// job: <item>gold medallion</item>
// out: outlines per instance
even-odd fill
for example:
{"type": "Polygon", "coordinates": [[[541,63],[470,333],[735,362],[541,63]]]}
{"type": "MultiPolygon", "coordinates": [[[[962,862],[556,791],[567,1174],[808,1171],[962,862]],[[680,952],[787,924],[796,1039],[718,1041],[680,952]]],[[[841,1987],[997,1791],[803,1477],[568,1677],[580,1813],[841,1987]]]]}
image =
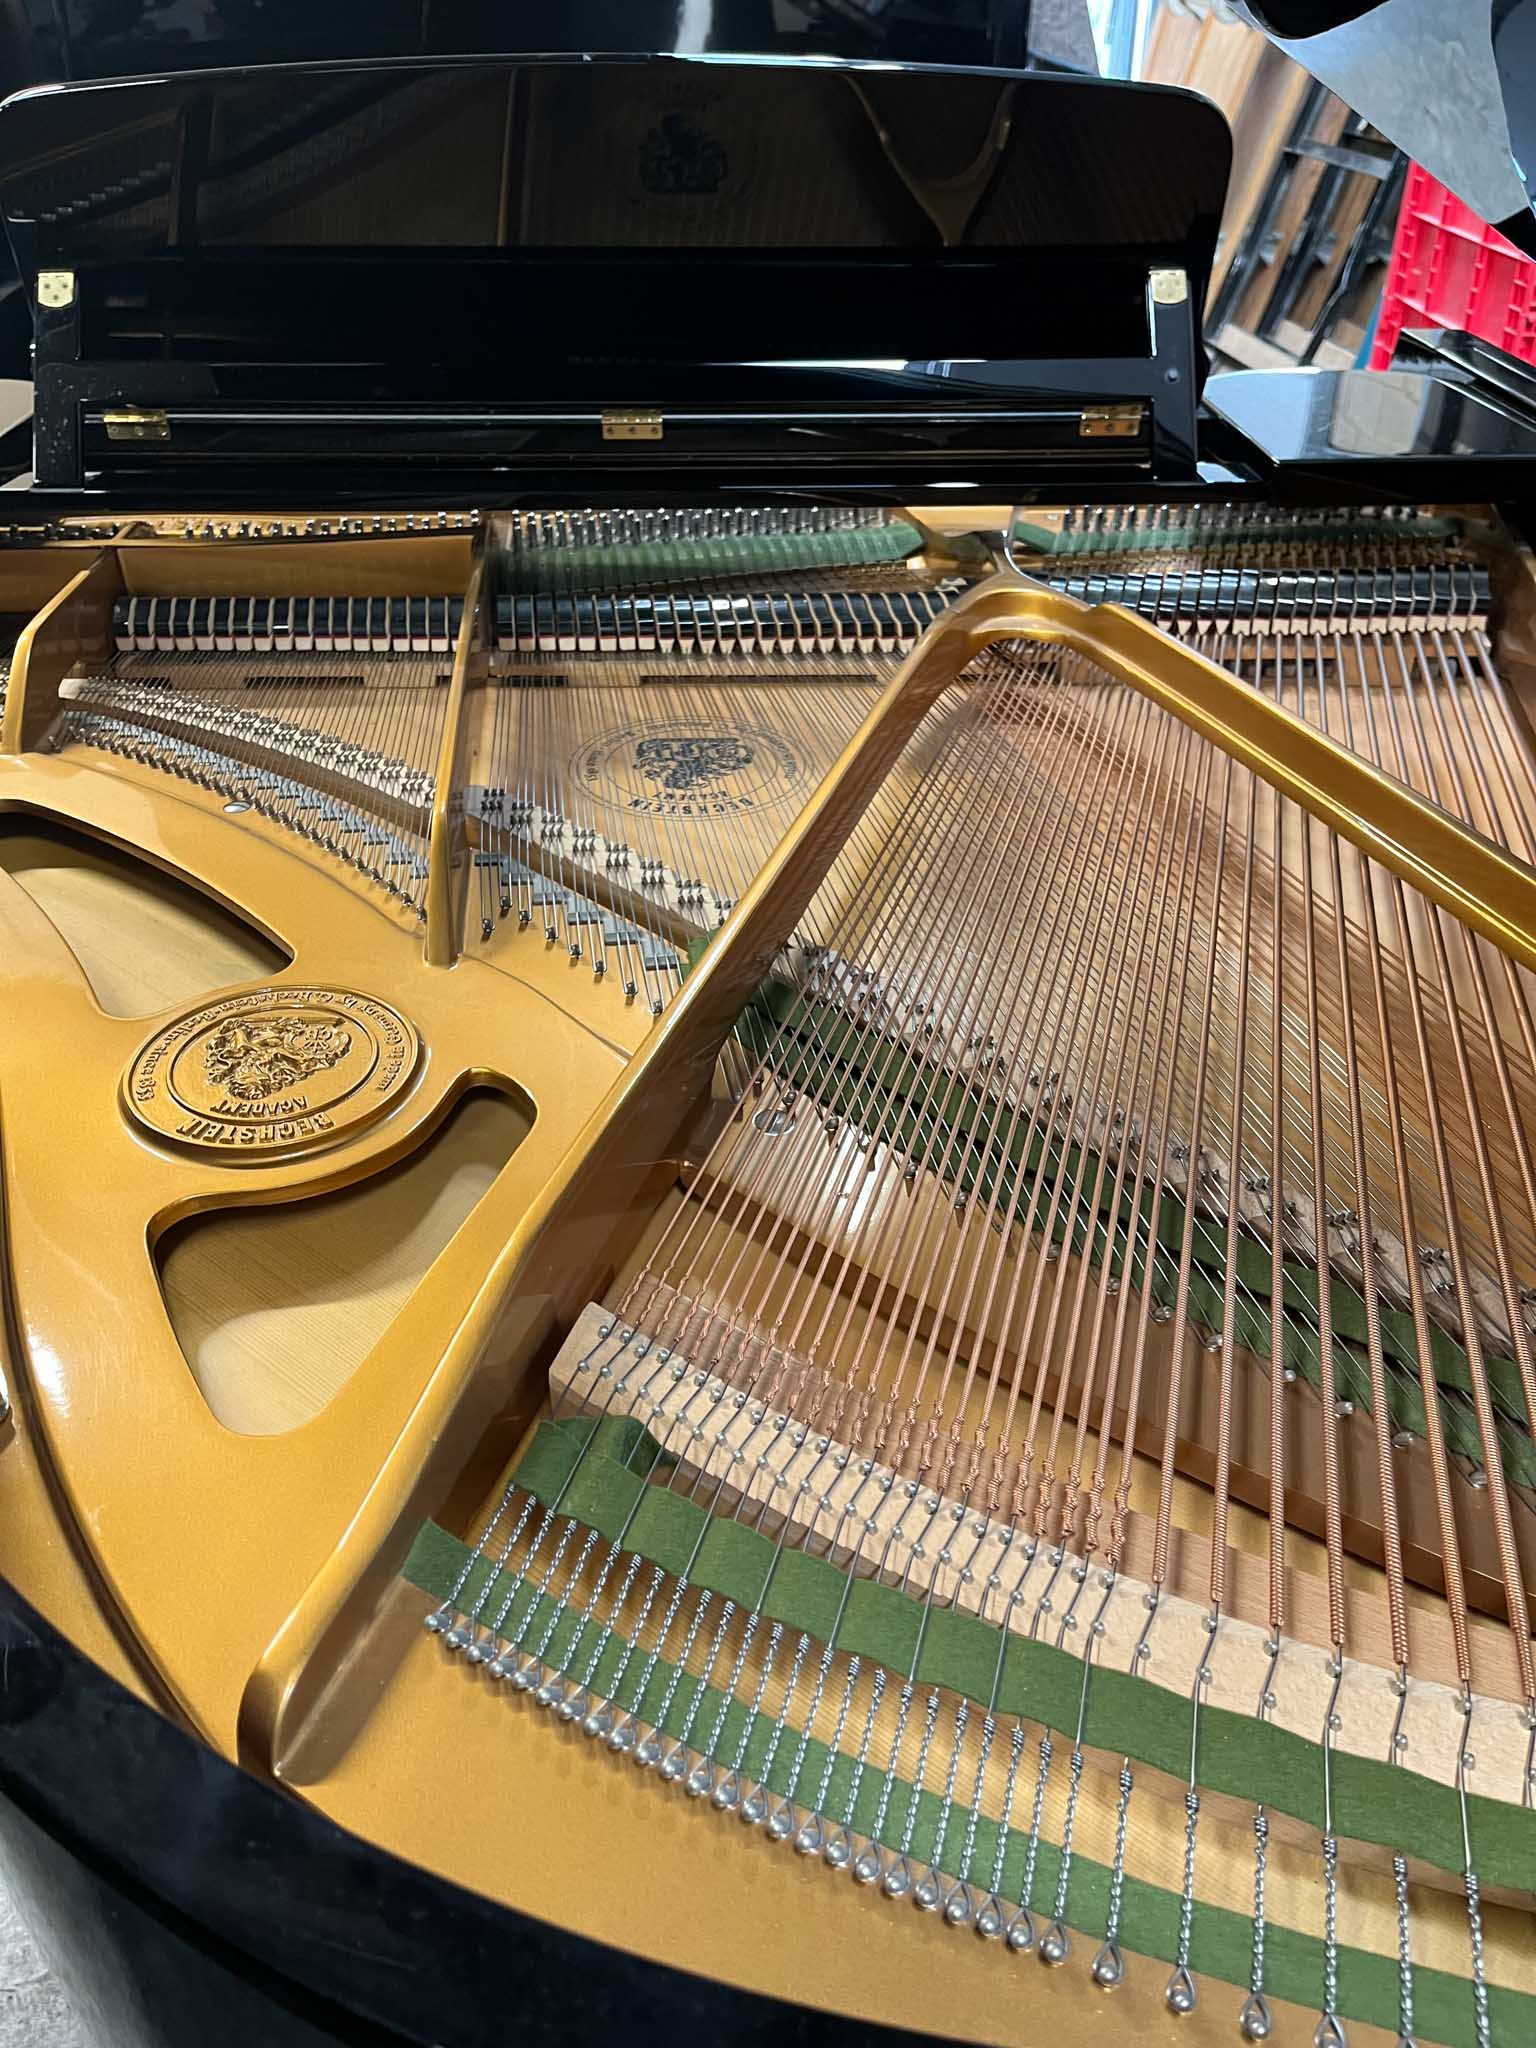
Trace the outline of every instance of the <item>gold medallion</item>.
{"type": "Polygon", "coordinates": [[[257,1163],[342,1142],[384,1113],[411,1079],[420,1046],[415,1029],[388,1004],[355,992],[308,986],[262,988],[199,1007],[158,1031],[136,1054],[123,1079],[123,1100],[132,1117],[157,1135],[237,1163],[257,1163]]]}

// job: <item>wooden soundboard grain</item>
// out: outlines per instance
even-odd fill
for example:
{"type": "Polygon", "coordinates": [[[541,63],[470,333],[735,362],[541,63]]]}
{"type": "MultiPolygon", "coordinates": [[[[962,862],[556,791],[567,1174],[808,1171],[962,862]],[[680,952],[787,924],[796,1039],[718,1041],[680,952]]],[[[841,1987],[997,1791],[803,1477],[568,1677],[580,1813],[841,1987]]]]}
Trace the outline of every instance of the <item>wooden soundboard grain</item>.
{"type": "Polygon", "coordinates": [[[27,820],[0,829],[0,864],[49,917],[74,953],[101,1007],[115,1017],[149,1016],[228,984],[253,980],[275,973],[288,963],[286,951],[208,896],[123,850],[92,843],[53,825],[27,820]]]}
{"type": "Polygon", "coordinates": [[[403,1161],[370,1179],[294,1204],[207,1212],[171,1230],[158,1248],[160,1278],[168,1312],[191,1369],[212,1411],[226,1427],[244,1434],[273,1434],[298,1426],[319,1412],[365,1358],[431,1264],[526,1135],[532,1119],[512,1097],[479,1089],[462,1099],[431,1139],[403,1161]]]}

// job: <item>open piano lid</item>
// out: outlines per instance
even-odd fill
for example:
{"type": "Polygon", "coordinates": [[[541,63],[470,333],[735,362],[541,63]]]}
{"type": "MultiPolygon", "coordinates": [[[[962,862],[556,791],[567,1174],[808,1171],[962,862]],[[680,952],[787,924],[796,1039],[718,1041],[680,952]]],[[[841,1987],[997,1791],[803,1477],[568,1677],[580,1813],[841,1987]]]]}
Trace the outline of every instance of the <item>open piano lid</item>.
{"type": "Polygon", "coordinates": [[[1249,0],[1244,10],[1278,45],[1473,209],[1528,253],[1536,251],[1536,0],[1249,0]]]}
{"type": "Polygon", "coordinates": [[[42,491],[123,501],[150,485],[163,501],[425,493],[435,502],[675,488],[822,488],[906,497],[1035,486],[1051,478],[1174,481],[1194,476],[1196,406],[1204,368],[1197,327],[1230,165],[1226,123],[1203,99],[1166,88],[1046,75],[765,60],[543,57],[539,59],[273,68],[28,91],[0,108],[0,203],[36,317],[35,474],[42,491]]]}

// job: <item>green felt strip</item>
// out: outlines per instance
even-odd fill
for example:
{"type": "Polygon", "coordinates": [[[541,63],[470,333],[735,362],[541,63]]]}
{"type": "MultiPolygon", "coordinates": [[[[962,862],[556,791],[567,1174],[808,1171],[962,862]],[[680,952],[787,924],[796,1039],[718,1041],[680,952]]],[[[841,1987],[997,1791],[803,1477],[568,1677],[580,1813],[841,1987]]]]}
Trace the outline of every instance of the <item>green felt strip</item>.
{"type": "MultiPolygon", "coordinates": [[[[780,1797],[791,1797],[866,1836],[874,1834],[884,1774],[867,1767],[854,1790],[855,1759],[843,1751],[831,1756],[820,1741],[780,1740],[769,1763],[772,1722],[740,1701],[677,1671],[667,1660],[632,1657],[619,1683],[623,1643],[526,1584],[518,1587],[499,1632],[529,1649],[551,1631],[542,1657],[643,1721],[701,1749],[710,1737],[715,1757],[780,1797]]],[[[1247,1914],[1197,1902],[1192,1932],[1190,1966],[1205,1975],[1246,1987],[1252,1925],[1247,1914]]],[[[1396,1958],[1345,1946],[1339,1952],[1340,2010],[1346,2018],[1393,2029],[1397,2021],[1396,1958]]],[[[1176,1952],[1180,1901],[1176,1890],[1125,1877],[1120,1939],[1132,1951],[1171,1962],[1176,1952]]],[[[1459,2048],[1475,2048],[1470,1984],[1451,1973],[1419,1969],[1413,1982],[1419,2035],[1459,2048]]],[[[1271,1923],[1266,1931],[1266,1985],[1271,1994],[1316,2009],[1322,1978],[1322,1943],[1314,1937],[1271,1923]]],[[[927,1791],[898,1780],[879,1836],[888,1848],[900,1849],[910,1821],[908,1854],[919,1867],[932,1860],[943,1806],[927,1791]]],[[[449,1598],[470,1558],[466,1545],[430,1523],[420,1531],[403,1575],[436,1601],[449,1598]]],[[[1091,1943],[1102,1936],[1108,1906],[1109,1868],[1076,1854],[1072,1860],[1065,1918],[1091,1943]]],[[[962,1869],[963,1816],[951,1814],[940,1866],[985,1894],[991,1883],[998,1844],[998,1823],[983,1816],[978,1821],[969,1867],[962,1869]]],[[[1495,2038],[1528,2041],[1536,2028],[1536,1996],[1495,1988],[1488,1995],[1495,2038]]],[[[483,1560],[473,1568],[456,1601],[461,1610],[495,1615],[510,1579],[483,1560]]],[[[1041,1839],[1029,1905],[1049,1918],[1060,1873],[1060,1845],[1041,1839]]],[[[1027,1833],[1015,1826],[1003,1843],[1002,1895],[1008,1904],[1019,1901],[1028,1847],[1027,1833]]],[[[1182,1859],[1182,1830],[1169,1847],[1170,1881],[1176,1883],[1182,1859]]]]}
{"type": "Polygon", "coordinates": [[[1392,539],[1431,539],[1460,535],[1461,523],[1451,517],[1407,518],[1320,524],[1301,516],[1291,522],[1243,521],[1241,517],[1215,535],[1198,521],[1162,524],[1123,530],[1061,529],[1017,513],[1012,538],[1042,553],[1057,556],[1081,555],[1106,556],[1210,547],[1213,541],[1223,549],[1241,543],[1277,546],[1299,540],[1335,545],[1352,540],[1381,544],[1392,539]]]}
{"type": "MultiPolygon", "coordinates": [[[[518,1466],[517,1485],[674,1574],[824,1641],[841,1607],[836,1647],[878,1661],[899,1675],[914,1670],[920,1684],[944,1686],[985,1706],[996,1682],[996,1710],[1073,1734],[1082,1690],[1082,1662],[1042,1640],[1004,1632],[978,1615],[934,1607],[892,1585],[846,1576],[831,1562],[777,1545],[774,1538],[644,1478],[651,1459],[634,1456],[633,1435],[625,1435],[629,1463],[610,1453],[614,1421],[604,1421],[583,1456],[592,1425],[580,1419],[540,1426],[518,1466]]],[[[1449,1872],[1461,1870],[1460,1804],[1453,1789],[1393,1765],[1336,1751],[1333,1767],[1335,1832],[1409,1854],[1449,1872]]],[[[1257,1800],[1321,1829],[1323,1784],[1320,1746],[1255,1718],[1206,1705],[1199,1726],[1200,1782],[1209,1790],[1257,1800]]],[[[1083,1739],[1092,1748],[1130,1756],[1178,1777],[1188,1772],[1192,1709],[1188,1698],[1124,1672],[1095,1670],[1083,1739]]],[[[1469,1803],[1477,1868],[1484,1882],[1530,1890],[1536,1870],[1536,1813],[1475,1796],[1469,1803]]]]}
{"type": "Polygon", "coordinates": [[[623,589],[642,584],[665,587],[725,578],[760,577],[900,562],[923,546],[920,530],[907,520],[891,520],[879,526],[816,532],[664,539],[646,542],[515,548],[506,566],[506,588],[516,591],[623,589]]]}
{"type": "MultiPolygon", "coordinates": [[[[737,1035],[753,1058],[770,1054],[782,1086],[813,1093],[815,1114],[850,1119],[878,1142],[922,1163],[964,1193],[1017,1220],[1122,1275],[1128,1262],[1133,1286],[1147,1286],[1153,1203],[1150,1188],[1115,1202],[1115,1162],[1049,1138],[1029,1114],[921,1062],[900,1041],[874,1036],[845,1012],[810,1001],[786,984],[768,980],[738,1022],[737,1035]],[[1052,1202],[1053,1187],[1062,1177],[1083,1199],[1052,1202]],[[1082,1207],[1098,1191],[1091,1235],[1082,1207]]],[[[1270,1250],[1246,1231],[1237,1238],[1237,1291],[1233,1302],[1234,1342],[1254,1356],[1270,1357],[1274,1346],[1270,1250]]],[[[1290,1256],[1284,1260],[1283,1363],[1321,1385],[1318,1267],[1290,1256]]],[[[1411,1314],[1382,1301],[1378,1322],[1384,1358],[1405,1371],[1387,1375],[1387,1397],[1393,1428],[1425,1433],[1417,1335],[1411,1314]]],[[[1338,1395],[1370,1410],[1367,1306],[1359,1291],[1338,1275],[1329,1278],[1338,1395]]],[[[1187,1296],[1189,1317],[1198,1325],[1219,1329],[1225,1324],[1226,1229],[1196,1212],[1187,1296]]],[[[1184,1201],[1165,1188],[1157,1205],[1156,1255],[1150,1261],[1150,1294],[1165,1308],[1176,1299],[1186,1211],[1184,1201]]],[[[1472,1383],[1467,1354],[1447,1331],[1430,1325],[1431,1362],[1438,1387],[1468,1393],[1472,1383]]],[[[1536,1487],[1536,1446],[1525,1431],[1505,1418],[1497,1424],[1505,1476],[1514,1485],[1536,1487]]],[[[1484,1450],[1473,1412],[1457,1399],[1441,1399],[1447,1447],[1480,1467],[1484,1450]]],[[[1484,1360],[1490,1387],[1509,1415],[1524,1413],[1524,1397],[1515,1360],[1493,1356],[1484,1360]]]]}

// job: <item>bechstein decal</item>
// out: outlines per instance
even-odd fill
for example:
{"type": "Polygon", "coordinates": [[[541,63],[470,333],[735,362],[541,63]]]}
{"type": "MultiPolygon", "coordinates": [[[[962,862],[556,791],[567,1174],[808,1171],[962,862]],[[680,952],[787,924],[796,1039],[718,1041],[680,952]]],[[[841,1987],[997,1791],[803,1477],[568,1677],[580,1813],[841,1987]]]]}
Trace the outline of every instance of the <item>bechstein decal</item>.
{"type": "Polygon", "coordinates": [[[706,727],[696,721],[662,721],[642,729],[625,726],[587,740],[570,763],[575,781],[610,811],[659,817],[706,820],[798,804],[811,784],[804,763],[777,733],[746,725],[706,727]]]}
{"type": "Polygon", "coordinates": [[[261,988],[199,1007],[158,1031],[134,1057],[123,1080],[123,1100],[134,1119],[163,1138],[237,1162],[256,1162],[340,1142],[385,1112],[410,1081],[420,1047],[413,1027],[388,1005],[359,993],[320,987],[261,988]]]}

